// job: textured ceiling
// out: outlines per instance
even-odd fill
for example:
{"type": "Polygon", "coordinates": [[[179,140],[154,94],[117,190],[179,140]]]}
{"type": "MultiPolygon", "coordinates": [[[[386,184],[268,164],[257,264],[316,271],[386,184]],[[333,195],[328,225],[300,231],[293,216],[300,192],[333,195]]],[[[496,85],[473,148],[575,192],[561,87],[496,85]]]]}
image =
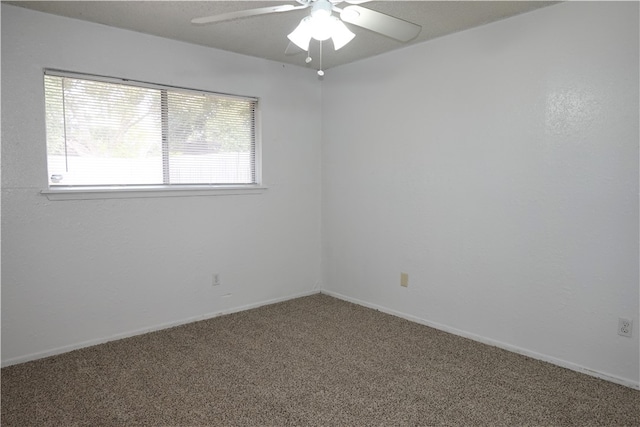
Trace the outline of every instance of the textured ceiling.
{"type": "MultiPolygon", "coordinates": [[[[36,10],[187,42],[296,65],[318,68],[317,41],[312,45],[311,55],[315,60],[309,65],[305,64],[306,54],[298,50],[297,54],[284,54],[288,44],[287,36],[310,11],[302,10],[252,17],[202,26],[190,24],[192,18],[234,11],[284,4],[298,4],[292,0],[277,1],[12,1],[2,2],[36,10]]],[[[542,1],[372,1],[361,5],[421,25],[422,30],[418,37],[405,44],[349,24],[349,28],[356,34],[356,38],[339,51],[334,52],[331,42],[324,44],[322,66],[326,69],[460,31],[557,3],[542,1]]]]}

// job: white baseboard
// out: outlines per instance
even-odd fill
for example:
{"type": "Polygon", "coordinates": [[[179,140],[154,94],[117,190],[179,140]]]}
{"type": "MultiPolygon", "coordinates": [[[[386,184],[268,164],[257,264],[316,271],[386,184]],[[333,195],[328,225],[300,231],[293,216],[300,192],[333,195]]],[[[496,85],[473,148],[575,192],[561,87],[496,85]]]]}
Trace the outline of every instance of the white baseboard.
{"type": "Polygon", "coordinates": [[[632,380],[592,370],[577,364],[522,348],[471,333],[434,322],[401,312],[367,302],[332,291],[322,289],[321,293],[346,301],[359,305],[370,308],[439,330],[476,341],[485,344],[500,348],[535,359],[550,363],[565,368],[628,387],[640,390],[640,383],[632,380]]]}
{"type": "Polygon", "coordinates": [[[48,350],[34,353],[5,360],[3,360],[1,366],[3,367],[31,361],[68,352],[79,349],[122,339],[138,335],[170,328],[194,322],[243,311],[311,295],[321,292],[316,289],[284,297],[282,297],[258,302],[205,314],[139,329],[125,332],[101,338],[89,340],[48,350]]]}

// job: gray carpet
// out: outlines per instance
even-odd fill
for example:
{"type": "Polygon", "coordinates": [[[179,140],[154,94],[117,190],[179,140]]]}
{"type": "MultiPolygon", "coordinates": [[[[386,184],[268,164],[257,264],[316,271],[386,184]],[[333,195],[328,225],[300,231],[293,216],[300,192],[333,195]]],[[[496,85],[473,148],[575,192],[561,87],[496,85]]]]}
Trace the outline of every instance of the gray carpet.
{"type": "Polygon", "coordinates": [[[2,426],[13,426],[316,426],[452,426],[543,425],[547,426],[640,425],[640,392],[443,332],[320,294],[118,341],[2,369],[2,426]]]}

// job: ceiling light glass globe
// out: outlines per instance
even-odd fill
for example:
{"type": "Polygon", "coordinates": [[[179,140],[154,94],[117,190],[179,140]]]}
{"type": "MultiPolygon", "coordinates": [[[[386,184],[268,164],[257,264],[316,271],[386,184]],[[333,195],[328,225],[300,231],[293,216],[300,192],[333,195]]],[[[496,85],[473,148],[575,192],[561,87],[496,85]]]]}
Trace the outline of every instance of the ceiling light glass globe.
{"type": "Polygon", "coordinates": [[[329,39],[332,35],[333,25],[334,22],[331,15],[317,14],[311,17],[311,33],[313,38],[317,40],[322,41],[329,39]]]}

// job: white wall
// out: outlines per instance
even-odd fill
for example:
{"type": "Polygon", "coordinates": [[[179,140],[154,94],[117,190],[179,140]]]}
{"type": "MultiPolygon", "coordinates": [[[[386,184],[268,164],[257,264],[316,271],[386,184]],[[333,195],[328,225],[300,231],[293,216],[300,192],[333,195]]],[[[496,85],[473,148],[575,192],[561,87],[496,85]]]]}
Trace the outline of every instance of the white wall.
{"type": "Polygon", "coordinates": [[[323,284],[330,293],[488,342],[637,387],[639,378],[638,259],[638,4],[634,2],[568,2],[331,70],[323,82],[323,284]],[[633,339],[617,336],[618,316],[634,319],[633,339]],[[409,288],[399,287],[401,271],[409,274],[409,288]]]}
{"type": "Polygon", "coordinates": [[[320,281],[320,84],[309,70],[94,24],[39,13],[2,4],[2,363],[9,364],[132,333],[313,291],[320,281]],[[263,181],[269,189],[260,195],[193,197],[117,200],[51,201],[38,193],[47,186],[42,69],[46,67],[260,97],[263,149],[263,181]],[[212,288],[212,272],[219,272],[223,285],[212,288]]]}

